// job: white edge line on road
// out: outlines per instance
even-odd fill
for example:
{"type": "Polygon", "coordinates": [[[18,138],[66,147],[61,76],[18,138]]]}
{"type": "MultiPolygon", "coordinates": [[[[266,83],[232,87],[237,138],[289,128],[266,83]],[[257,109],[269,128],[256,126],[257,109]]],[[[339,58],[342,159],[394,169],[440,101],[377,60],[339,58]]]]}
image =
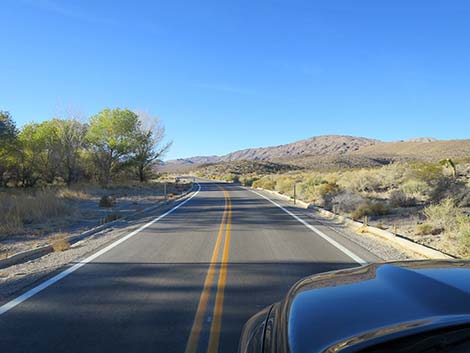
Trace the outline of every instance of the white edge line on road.
{"type": "Polygon", "coordinates": [[[149,222],[128,234],[88,257],[63,271],[14,299],[8,302],[0,307],[0,316],[26,300],[69,275],[88,263],[129,239],[144,229],[157,222],[188,202],[200,192],[201,188],[200,183],[196,183],[198,187],[197,191],[187,199],[181,202],[171,209],[149,222]]]}
{"type": "Polygon", "coordinates": [[[366,266],[367,262],[339,243],[331,238],[321,231],[315,227],[311,225],[287,209],[264,195],[254,190],[249,190],[267,200],[273,204],[278,207],[291,216],[308,228],[317,234],[325,240],[345,254],[352,259],[358,263],[366,266]]]}

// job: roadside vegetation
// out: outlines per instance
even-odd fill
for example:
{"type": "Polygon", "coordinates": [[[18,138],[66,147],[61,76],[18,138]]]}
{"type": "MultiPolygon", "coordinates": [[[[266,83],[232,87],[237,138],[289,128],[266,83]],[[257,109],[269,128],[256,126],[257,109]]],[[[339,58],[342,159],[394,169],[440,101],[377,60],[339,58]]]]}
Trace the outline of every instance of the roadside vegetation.
{"type": "Polygon", "coordinates": [[[138,114],[126,109],[106,109],[89,118],[89,122],[83,122],[73,117],[63,118],[56,118],[39,123],[29,123],[18,130],[9,112],[0,112],[0,184],[5,188],[27,188],[63,184],[69,185],[79,182],[94,182],[105,186],[116,180],[138,180],[143,182],[151,178],[154,164],[170,148],[170,143],[164,143],[164,129],[157,118],[152,118],[145,114],[138,114]]]}
{"type": "MultiPolygon", "coordinates": [[[[238,173],[234,170],[220,175],[208,174],[208,177],[230,181],[239,182],[243,185],[272,190],[293,197],[295,184],[297,198],[306,202],[361,221],[366,219],[370,224],[386,229],[396,231],[419,242],[458,256],[470,256],[470,159],[451,160],[445,159],[437,162],[414,161],[393,163],[385,166],[373,168],[348,168],[332,170],[278,170],[273,173],[238,173]]],[[[207,169],[198,169],[199,174],[204,174],[207,169]]]]}
{"type": "Polygon", "coordinates": [[[190,184],[176,183],[174,178],[165,178],[156,173],[156,166],[171,144],[165,142],[165,129],[157,119],[125,109],[106,109],[84,121],[72,117],[56,118],[39,123],[30,123],[18,128],[10,114],[4,111],[0,111],[0,253],[11,252],[33,246],[46,241],[62,244],[57,247],[65,249],[63,235],[123,217],[130,213],[161,201],[167,195],[179,194],[188,188],[190,184]],[[56,239],[61,233],[61,241],[56,239]]]}

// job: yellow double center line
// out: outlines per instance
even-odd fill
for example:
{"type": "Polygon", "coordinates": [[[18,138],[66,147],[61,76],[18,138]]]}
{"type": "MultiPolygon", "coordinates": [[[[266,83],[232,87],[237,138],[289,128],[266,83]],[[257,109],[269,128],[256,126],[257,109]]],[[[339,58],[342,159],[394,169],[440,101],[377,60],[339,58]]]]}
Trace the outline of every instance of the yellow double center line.
{"type": "Polygon", "coordinates": [[[224,296],[224,292],[226,280],[227,264],[229,255],[230,237],[232,210],[230,196],[228,192],[221,188],[224,193],[225,201],[225,206],[215,246],[212,255],[209,268],[204,282],[204,286],[201,293],[197,309],[190,336],[187,343],[185,353],[196,353],[198,346],[200,336],[204,322],[204,318],[209,300],[213,281],[215,276],[217,264],[224,236],[224,227],[225,229],[225,237],[218,281],[212,320],[210,331],[209,341],[207,353],[216,353],[218,352],[224,296]]]}

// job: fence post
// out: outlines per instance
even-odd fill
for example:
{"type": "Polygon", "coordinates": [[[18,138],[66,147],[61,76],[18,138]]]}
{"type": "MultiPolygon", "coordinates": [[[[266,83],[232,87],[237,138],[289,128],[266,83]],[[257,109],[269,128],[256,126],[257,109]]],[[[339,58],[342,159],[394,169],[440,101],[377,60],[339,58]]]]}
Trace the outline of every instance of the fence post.
{"type": "Polygon", "coordinates": [[[294,181],[293,188],[293,193],[294,205],[296,205],[296,184],[294,181]]]}

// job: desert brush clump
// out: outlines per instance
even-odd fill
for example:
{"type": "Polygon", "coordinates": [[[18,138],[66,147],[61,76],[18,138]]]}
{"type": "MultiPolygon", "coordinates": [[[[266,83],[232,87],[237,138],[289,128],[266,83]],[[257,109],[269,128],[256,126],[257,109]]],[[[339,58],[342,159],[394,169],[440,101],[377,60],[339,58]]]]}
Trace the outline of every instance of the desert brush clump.
{"type": "Polygon", "coordinates": [[[417,200],[413,197],[408,196],[406,193],[400,190],[395,190],[390,193],[389,198],[389,202],[391,206],[391,207],[395,208],[402,207],[410,207],[415,205],[417,200]]]}
{"type": "Polygon", "coordinates": [[[56,252],[60,252],[68,250],[70,248],[70,244],[68,240],[65,235],[57,235],[52,241],[51,245],[55,253],[56,252]]]}
{"type": "Polygon", "coordinates": [[[112,196],[107,195],[103,195],[100,199],[98,205],[99,203],[99,207],[105,208],[109,208],[114,206],[115,204],[115,198],[112,196]]]}
{"type": "Polygon", "coordinates": [[[470,216],[468,215],[461,215],[458,219],[458,239],[459,243],[461,246],[461,251],[464,256],[469,257],[470,255],[470,216]]]}
{"type": "Polygon", "coordinates": [[[253,182],[252,188],[261,188],[269,190],[274,190],[276,185],[276,181],[273,176],[265,176],[261,178],[253,182]]]}
{"type": "Polygon", "coordinates": [[[389,213],[389,208],[385,205],[379,202],[370,201],[366,201],[357,207],[350,215],[352,219],[357,220],[363,219],[365,217],[376,216],[380,216],[389,213]]]}
{"type": "Polygon", "coordinates": [[[441,230],[448,239],[456,238],[460,246],[459,253],[463,256],[470,256],[470,216],[464,212],[461,208],[457,207],[455,200],[451,198],[446,198],[440,202],[429,206],[424,210],[424,214],[428,223],[436,230],[441,230]]]}
{"type": "Polygon", "coordinates": [[[448,232],[452,232],[456,230],[458,225],[458,218],[462,213],[460,209],[456,207],[455,200],[451,198],[447,198],[436,204],[432,204],[425,209],[423,213],[427,220],[427,223],[438,229],[442,229],[448,232]]]}
{"type": "Polygon", "coordinates": [[[440,234],[443,230],[438,228],[436,228],[432,225],[428,223],[417,224],[415,231],[415,234],[420,235],[436,235],[440,234]]]}
{"type": "Polygon", "coordinates": [[[238,175],[234,173],[227,173],[229,174],[225,174],[222,178],[222,180],[229,182],[238,183],[239,181],[239,175],[238,175]]]}
{"type": "Polygon", "coordinates": [[[251,187],[256,180],[258,180],[258,177],[254,176],[243,176],[241,177],[240,178],[240,183],[244,186],[251,187]]]}
{"type": "Polygon", "coordinates": [[[352,191],[346,190],[339,193],[333,197],[332,202],[332,208],[335,213],[351,213],[366,201],[360,194],[352,191]]]}

